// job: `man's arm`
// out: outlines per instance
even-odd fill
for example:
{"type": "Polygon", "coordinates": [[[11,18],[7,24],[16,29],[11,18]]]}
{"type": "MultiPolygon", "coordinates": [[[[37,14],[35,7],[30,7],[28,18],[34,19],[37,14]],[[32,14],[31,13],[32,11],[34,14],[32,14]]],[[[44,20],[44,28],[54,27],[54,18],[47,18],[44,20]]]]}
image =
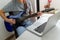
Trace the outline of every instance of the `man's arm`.
{"type": "Polygon", "coordinates": [[[6,22],[7,18],[5,15],[5,14],[3,10],[0,10],[0,15],[6,22]]]}
{"type": "Polygon", "coordinates": [[[15,24],[15,20],[11,19],[9,19],[5,16],[5,12],[2,10],[0,10],[0,16],[7,22],[12,23],[10,24],[15,24]]]}

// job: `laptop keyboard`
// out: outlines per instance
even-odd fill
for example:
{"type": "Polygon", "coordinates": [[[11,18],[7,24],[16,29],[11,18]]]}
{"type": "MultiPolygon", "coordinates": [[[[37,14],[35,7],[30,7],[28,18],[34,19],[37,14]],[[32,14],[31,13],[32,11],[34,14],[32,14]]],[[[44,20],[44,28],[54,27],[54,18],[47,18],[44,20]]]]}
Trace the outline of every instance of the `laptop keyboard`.
{"type": "Polygon", "coordinates": [[[38,27],[34,29],[35,31],[39,33],[43,32],[45,27],[47,23],[46,21],[45,23],[44,23],[38,27]]]}

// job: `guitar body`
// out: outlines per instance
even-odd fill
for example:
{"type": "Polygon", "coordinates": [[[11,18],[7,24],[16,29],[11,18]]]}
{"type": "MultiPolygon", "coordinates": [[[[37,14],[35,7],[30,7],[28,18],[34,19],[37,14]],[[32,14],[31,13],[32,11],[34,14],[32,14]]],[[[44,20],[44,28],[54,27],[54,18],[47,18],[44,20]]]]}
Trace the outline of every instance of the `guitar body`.
{"type": "MultiPolygon", "coordinates": [[[[9,23],[5,21],[4,20],[5,27],[8,32],[12,32],[13,30],[13,26],[9,23]]],[[[13,16],[10,15],[6,17],[9,18],[15,19],[21,17],[22,17],[22,16],[25,12],[26,11],[21,11],[20,13],[14,16],[12,15],[13,16]]]]}
{"type": "MultiPolygon", "coordinates": [[[[5,27],[8,32],[12,32],[13,30],[12,25],[9,24],[11,23],[9,23],[5,21],[4,20],[5,27]]],[[[6,17],[9,18],[9,16],[6,17]]]]}

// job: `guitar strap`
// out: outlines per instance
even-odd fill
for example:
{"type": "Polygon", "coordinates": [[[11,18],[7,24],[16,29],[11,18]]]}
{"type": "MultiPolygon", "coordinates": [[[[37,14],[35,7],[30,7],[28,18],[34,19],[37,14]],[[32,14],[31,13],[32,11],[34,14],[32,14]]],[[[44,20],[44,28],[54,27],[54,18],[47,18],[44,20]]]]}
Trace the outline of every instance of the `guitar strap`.
{"type": "Polygon", "coordinates": [[[26,1],[27,0],[23,0],[24,6],[25,11],[28,7],[26,1]]]}

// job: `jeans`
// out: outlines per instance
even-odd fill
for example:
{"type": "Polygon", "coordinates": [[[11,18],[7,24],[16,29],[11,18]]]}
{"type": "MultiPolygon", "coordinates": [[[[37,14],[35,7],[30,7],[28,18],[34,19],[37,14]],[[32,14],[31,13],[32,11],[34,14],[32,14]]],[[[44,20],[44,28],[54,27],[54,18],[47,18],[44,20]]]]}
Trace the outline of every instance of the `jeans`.
{"type": "Polygon", "coordinates": [[[18,34],[19,37],[24,31],[25,31],[28,26],[32,25],[32,22],[30,21],[26,21],[22,24],[25,24],[25,26],[19,26],[16,30],[18,34]]]}

